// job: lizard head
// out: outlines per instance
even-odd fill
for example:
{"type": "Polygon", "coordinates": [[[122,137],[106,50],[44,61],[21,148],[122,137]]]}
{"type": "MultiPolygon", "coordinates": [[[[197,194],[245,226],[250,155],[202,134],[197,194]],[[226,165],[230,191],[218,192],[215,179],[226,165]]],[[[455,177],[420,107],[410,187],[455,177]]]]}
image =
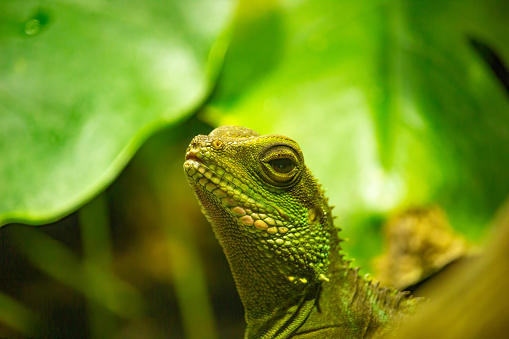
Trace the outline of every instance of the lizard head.
{"type": "Polygon", "coordinates": [[[329,261],[331,213],[321,189],[305,164],[302,152],[297,143],[291,139],[280,135],[261,135],[247,128],[234,126],[224,126],[216,129],[207,136],[201,135],[194,138],[187,150],[184,167],[187,177],[201,204],[203,212],[211,223],[228,259],[242,297],[242,285],[245,279],[257,280],[257,284],[279,286],[287,285],[300,286],[311,285],[327,279],[325,275],[329,261]]]}

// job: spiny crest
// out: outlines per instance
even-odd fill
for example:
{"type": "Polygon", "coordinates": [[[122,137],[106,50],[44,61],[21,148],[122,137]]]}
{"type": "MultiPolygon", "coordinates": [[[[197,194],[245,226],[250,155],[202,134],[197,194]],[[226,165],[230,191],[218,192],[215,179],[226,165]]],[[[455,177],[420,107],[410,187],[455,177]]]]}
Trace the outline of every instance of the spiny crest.
{"type": "Polygon", "coordinates": [[[400,291],[392,287],[386,286],[380,286],[380,282],[370,278],[369,274],[362,276],[359,273],[360,267],[349,268],[349,272],[353,275],[355,284],[360,288],[366,291],[358,296],[361,299],[371,297],[373,300],[378,302],[389,310],[397,310],[399,307],[401,302],[406,300],[418,303],[422,301],[422,298],[414,298],[409,291],[400,291]]]}

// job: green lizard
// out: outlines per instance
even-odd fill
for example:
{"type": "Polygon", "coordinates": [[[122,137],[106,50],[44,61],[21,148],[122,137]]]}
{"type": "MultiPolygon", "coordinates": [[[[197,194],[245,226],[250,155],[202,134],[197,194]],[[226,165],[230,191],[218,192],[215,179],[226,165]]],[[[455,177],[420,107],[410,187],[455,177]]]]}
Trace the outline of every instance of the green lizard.
{"type": "Polygon", "coordinates": [[[239,294],[244,306],[247,325],[245,338],[364,338],[389,332],[419,305],[419,300],[396,290],[380,287],[359,276],[358,270],[349,268],[349,263],[340,253],[340,242],[327,199],[319,185],[305,165],[302,152],[296,142],[287,137],[279,135],[261,135],[245,127],[224,126],[216,129],[207,136],[201,135],[195,137],[187,150],[184,167],[188,179],[227,257],[239,294]]]}

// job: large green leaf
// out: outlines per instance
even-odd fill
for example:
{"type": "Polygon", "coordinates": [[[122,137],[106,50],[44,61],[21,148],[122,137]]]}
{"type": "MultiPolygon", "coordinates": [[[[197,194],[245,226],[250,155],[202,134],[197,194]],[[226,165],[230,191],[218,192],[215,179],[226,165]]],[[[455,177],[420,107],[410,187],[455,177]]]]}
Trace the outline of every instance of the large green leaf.
{"type": "Polygon", "coordinates": [[[0,5],[0,226],[11,221],[40,223],[55,219],[83,204],[114,178],[143,140],[153,131],[163,125],[171,124],[197,107],[209,93],[221,62],[226,40],[223,33],[228,26],[234,5],[231,0],[159,1],[48,1],[4,0],[0,5]]]}
{"type": "Polygon", "coordinates": [[[509,192],[507,169],[509,165],[509,100],[500,83],[469,42],[471,38],[482,41],[497,51],[504,60],[509,60],[509,3],[505,1],[344,1],[281,1],[280,6],[268,6],[258,20],[278,14],[279,24],[268,25],[258,30],[258,36],[279,37],[278,49],[258,38],[236,36],[229,51],[251,48],[267,61],[263,68],[251,70],[251,74],[261,74],[254,84],[241,82],[232,70],[241,54],[229,52],[225,60],[225,71],[207,116],[209,120],[219,124],[246,125],[262,133],[280,133],[295,138],[302,146],[308,165],[324,185],[346,234],[352,239],[344,246],[367,267],[367,259],[378,252],[380,244],[369,238],[370,232],[378,232],[380,215],[413,205],[438,203],[446,208],[454,226],[475,239],[482,234],[482,228],[509,192]],[[237,86],[237,92],[220,89],[233,87],[237,86]]]}

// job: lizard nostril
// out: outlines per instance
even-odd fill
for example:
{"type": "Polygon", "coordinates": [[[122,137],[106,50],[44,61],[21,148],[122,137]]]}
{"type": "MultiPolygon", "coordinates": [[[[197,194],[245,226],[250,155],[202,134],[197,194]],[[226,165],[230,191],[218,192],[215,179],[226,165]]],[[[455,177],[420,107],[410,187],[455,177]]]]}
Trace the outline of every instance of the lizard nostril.
{"type": "Polygon", "coordinates": [[[218,140],[213,140],[211,144],[214,149],[218,150],[222,148],[224,144],[222,141],[218,140]]]}

